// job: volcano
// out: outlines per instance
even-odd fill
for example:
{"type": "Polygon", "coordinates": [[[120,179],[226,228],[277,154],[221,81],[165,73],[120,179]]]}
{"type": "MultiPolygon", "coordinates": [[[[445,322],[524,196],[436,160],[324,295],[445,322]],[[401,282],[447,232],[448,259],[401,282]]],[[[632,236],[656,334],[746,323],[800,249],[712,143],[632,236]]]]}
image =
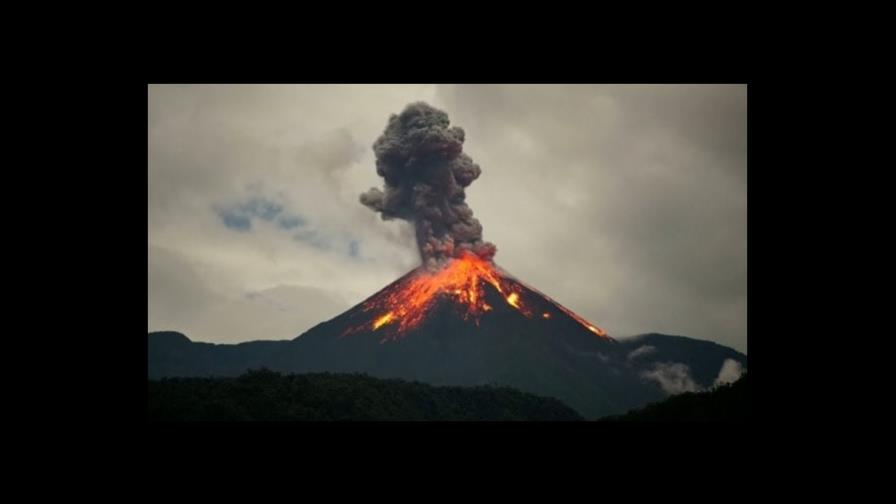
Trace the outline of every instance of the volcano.
{"type": "Polygon", "coordinates": [[[694,339],[654,335],[648,341],[612,339],[603,329],[572,312],[544,294],[528,286],[492,262],[469,253],[434,271],[421,267],[406,274],[351,309],[290,341],[257,341],[231,345],[193,343],[177,333],[158,333],[150,341],[150,377],[175,376],[236,376],[248,370],[264,367],[281,372],[359,372],[382,378],[400,378],[438,385],[487,385],[508,386],[534,394],[558,398],[589,418],[622,413],[664,398],[668,394],[657,382],[645,378],[645,372],[672,359],[693,368],[698,386],[709,386],[725,359],[734,359],[746,365],[746,356],[728,348],[694,339]],[[632,350],[645,345],[658,351],[632,359],[632,350]]]}

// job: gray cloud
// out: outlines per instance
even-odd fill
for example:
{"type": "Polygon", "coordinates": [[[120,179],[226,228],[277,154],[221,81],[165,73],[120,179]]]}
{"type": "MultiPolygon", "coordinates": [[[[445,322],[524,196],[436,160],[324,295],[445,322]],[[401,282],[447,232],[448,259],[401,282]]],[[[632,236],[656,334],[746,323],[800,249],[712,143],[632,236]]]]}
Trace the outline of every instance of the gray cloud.
{"type": "MultiPolygon", "coordinates": [[[[465,130],[464,151],[483,168],[481,176],[466,191],[466,200],[485,229],[482,238],[499,246],[498,264],[616,336],[654,331],[691,336],[746,350],[746,86],[460,86],[345,86],[151,86],[149,96],[149,236],[151,264],[155,250],[164,250],[182,259],[201,280],[203,289],[190,288],[183,274],[158,275],[150,285],[150,313],[179,312],[168,299],[189,292],[187,302],[205,307],[227,302],[250,303],[245,292],[261,292],[282,285],[331,291],[351,306],[419,264],[413,226],[400,220],[384,221],[357,202],[357,194],[383,182],[376,174],[373,145],[389,115],[416,101],[425,101],[447,112],[465,130]],[[256,197],[279,204],[283,215],[303,218],[301,226],[238,212],[231,215],[242,232],[227,227],[217,209],[238,209],[256,197]]],[[[152,315],[150,328],[179,329],[198,339],[218,340],[215,328],[156,326],[152,315]]],[[[311,326],[298,324],[296,334],[311,326]]],[[[221,312],[224,321],[237,316],[221,312]]]]}
{"type": "Polygon", "coordinates": [[[322,289],[291,285],[279,285],[257,291],[240,292],[236,290],[219,293],[208,283],[189,260],[180,254],[156,247],[151,247],[149,270],[149,326],[151,330],[176,330],[186,333],[191,339],[231,343],[259,339],[288,339],[297,336],[297,328],[313,326],[344,311],[349,305],[336,293],[322,289]]]}
{"type": "Polygon", "coordinates": [[[402,222],[385,223],[357,204],[356,194],[376,181],[369,146],[391,109],[405,104],[409,91],[419,99],[431,99],[431,90],[425,87],[253,86],[165,86],[149,87],[149,160],[150,330],[175,329],[201,341],[235,341],[264,338],[291,338],[359,301],[417,264],[412,234],[402,222]],[[282,288],[294,297],[295,313],[289,316],[246,294],[264,292],[282,288]]]}
{"type": "Polygon", "coordinates": [[[465,148],[481,165],[489,167],[467,197],[487,231],[485,238],[496,243],[501,251],[499,264],[617,336],[656,331],[712,340],[746,352],[746,86],[441,86],[439,95],[455,122],[464,124],[467,137],[465,148]],[[525,232],[520,232],[519,222],[525,222],[525,232]]]}

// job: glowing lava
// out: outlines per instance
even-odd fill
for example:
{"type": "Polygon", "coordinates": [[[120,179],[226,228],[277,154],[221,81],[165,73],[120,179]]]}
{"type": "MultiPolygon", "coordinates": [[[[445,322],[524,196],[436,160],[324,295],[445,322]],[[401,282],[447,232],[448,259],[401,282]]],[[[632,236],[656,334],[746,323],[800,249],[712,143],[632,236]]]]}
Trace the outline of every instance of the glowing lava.
{"type": "MultiPolygon", "coordinates": [[[[471,320],[478,325],[480,317],[494,308],[485,302],[485,288],[494,288],[508,304],[527,318],[533,318],[532,303],[538,301],[524,299],[526,287],[509,277],[492,263],[473,254],[467,254],[452,261],[439,270],[432,272],[421,269],[385,289],[360,305],[363,313],[371,312],[375,314],[366,321],[343,332],[343,336],[366,330],[378,331],[391,326],[381,341],[400,338],[425,320],[436,299],[441,296],[450,297],[460,309],[460,314],[464,320],[471,320]]],[[[606,333],[544,296],[546,300],[569,315],[582,325],[599,336],[606,337],[606,333]]],[[[551,315],[546,312],[541,317],[549,319],[551,315]]]]}
{"type": "MultiPolygon", "coordinates": [[[[468,254],[463,257],[455,260],[439,271],[431,272],[420,270],[406,281],[399,284],[366,302],[362,307],[362,311],[375,311],[379,313],[368,327],[377,330],[386,325],[397,323],[397,333],[403,333],[419,325],[425,318],[431,305],[439,294],[452,297],[463,308],[462,313],[464,319],[477,319],[481,314],[493,308],[484,301],[484,285],[490,285],[501,293],[510,292],[510,288],[491,263],[472,254],[468,254]]],[[[356,332],[364,327],[356,327],[349,330],[346,334],[356,332]]],[[[508,299],[509,303],[519,309],[519,301],[513,302],[508,299]]],[[[516,300],[519,294],[512,292],[508,296],[516,300]]]]}
{"type": "Polygon", "coordinates": [[[608,337],[607,333],[602,329],[591,324],[586,320],[565,308],[559,305],[556,305],[567,314],[589,330],[599,336],[604,338],[608,337]]]}
{"type": "Polygon", "coordinates": [[[375,330],[383,325],[388,323],[393,320],[394,316],[392,312],[388,312],[388,313],[377,319],[373,324],[373,329],[375,330]]]}

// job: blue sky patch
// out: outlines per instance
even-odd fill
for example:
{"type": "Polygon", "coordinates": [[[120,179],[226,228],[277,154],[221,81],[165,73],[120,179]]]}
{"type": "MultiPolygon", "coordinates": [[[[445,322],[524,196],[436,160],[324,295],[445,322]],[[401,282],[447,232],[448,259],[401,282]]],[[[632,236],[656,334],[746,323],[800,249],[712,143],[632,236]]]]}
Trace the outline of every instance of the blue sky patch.
{"type": "Polygon", "coordinates": [[[230,229],[240,232],[245,232],[251,230],[251,221],[249,217],[240,213],[228,210],[218,210],[218,214],[225,226],[230,229]]]}
{"type": "Polygon", "coordinates": [[[235,231],[244,232],[251,230],[253,219],[259,219],[270,222],[275,220],[278,227],[285,230],[290,230],[307,224],[306,220],[298,215],[292,215],[285,213],[282,205],[274,201],[260,197],[252,197],[247,202],[227,207],[215,207],[216,212],[226,227],[235,231]]]}
{"type": "Polygon", "coordinates": [[[306,224],[306,222],[301,216],[296,216],[282,215],[278,220],[278,224],[282,229],[289,230],[306,224]]]}
{"type": "Polygon", "coordinates": [[[282,206],[274,202],[260,198],[255,197],[245,204],[240,207],[243,212],[249,215],[253,215],[264,220],[269,221],[273,220],[276,216],[282,212],[283,208],[282,206]]]}
{"type": "Polygon", "coordinates": [[[315,230],[311,229],[307,229],[297,233],[293,236],[294,240],[306,243],[316,248],[323,250],[328,250],[332,248],[330,241],[328,240],[315,230]]]}

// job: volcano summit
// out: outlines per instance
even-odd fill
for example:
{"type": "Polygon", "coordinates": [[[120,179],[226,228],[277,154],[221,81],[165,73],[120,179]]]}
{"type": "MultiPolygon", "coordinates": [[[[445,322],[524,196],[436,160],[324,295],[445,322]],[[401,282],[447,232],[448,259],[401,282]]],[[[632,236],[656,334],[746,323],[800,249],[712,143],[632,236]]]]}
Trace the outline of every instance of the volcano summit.
{"type": "Polygon", "coordinates": [[[442,303],[451,302],[455,315],[478,326],[482,316],[494,311],[496,306],[508,306],[516,310],[516,314],[543,323],[558,323],[561,317],[570,318],[599,337],[611,340],[603,330],[593,325],[542,294],[525,286],[490,261],[466,252],[461,257],[450,260],[435,272],[420,268],[412,271],[360,305],[359,309],[349,320],[359,320],[358,324],[346,330],[343,336],[365,331],[379,331],[383,335],[381,342],[402,338],[414,330],[442,303]]]}

